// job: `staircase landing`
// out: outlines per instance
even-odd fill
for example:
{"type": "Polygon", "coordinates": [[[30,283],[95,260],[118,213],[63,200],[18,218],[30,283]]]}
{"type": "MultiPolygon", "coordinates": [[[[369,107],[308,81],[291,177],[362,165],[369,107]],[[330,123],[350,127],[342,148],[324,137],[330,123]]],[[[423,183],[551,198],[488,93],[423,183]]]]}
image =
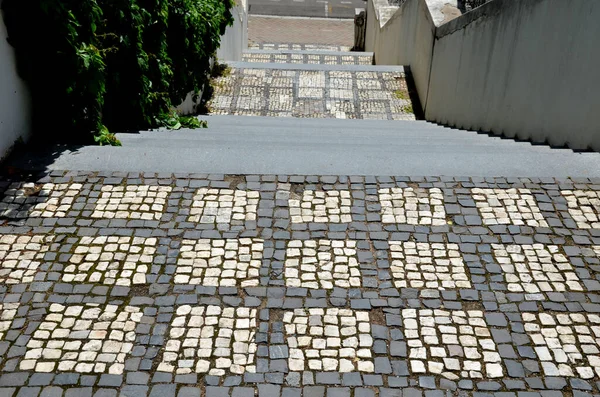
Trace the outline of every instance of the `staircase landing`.
{"type": "Polygon", "coordinates": [[[245,62],[231,62],[229,72],[213,81],[214,93],[207,107],[212,115],[233,115],[314,118],[403,120],[414,120],[415,118],[403,67],[372,65],[373,53],[280,49],[266,50],[250,50],[245,53],[245,62]]]}

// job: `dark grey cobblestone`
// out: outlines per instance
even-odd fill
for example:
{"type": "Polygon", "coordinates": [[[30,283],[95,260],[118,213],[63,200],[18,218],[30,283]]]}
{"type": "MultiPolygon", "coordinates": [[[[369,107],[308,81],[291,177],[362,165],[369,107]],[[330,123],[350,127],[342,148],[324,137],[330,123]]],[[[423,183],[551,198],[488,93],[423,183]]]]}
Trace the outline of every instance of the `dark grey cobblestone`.
{"type": "Polygon", "coordinates": [[[600,369],[600,230],[585,226],[567,200],[570,191],[599,192],[600,185],[590,181],[522,179],[422,178],[337,176],[133,175],[55,172],[37,180],[5,179],[0,237],[0,396],[262,396],[374,396],[444,396],[449,395],[514,396],[599,395],[600,369]],[[122,218],[105,219],[93,216],[104,186],[170,187],[161,209],[127,207],[122,218]],[[219,190],[212,203],[240,191],[258,192],[255,212],[247,202],[238,201],[231,217],[222,212],[223,219],[188,220],[194,198],[202,187],[219,190]],[[427,201],[415,205],[417,224],[386,222],[386,215],[405,216],[413,210],[409,201],[384,202],[382,189],[411,192],[427,201]],[[324,195],[325,210],[316,200],[296,213],[288,200],[316,193],[349,191],[349,203],[324,195]],[[489,207],[481,206],[480,189],[493,191],[502,206],[486,195],[489,207]],[[442,205],[435,207],[432,188],[440,190],[442,205]],[[344,209],[351,219],[337,219],[336,209],[344,209]],[[202,333],[216,335],[201,342],[191,340],[202,333]],[[131,219],[135,212],[148,214],[149,220],[131,219]],[[202,344],[206,359],[199,355],[194,343],[202,344]],[[178,276],[198,277],[198,284],[178,276]],[[302,320],[298,323],[287,322],[291,315],[302,320]],[[73,196],[60,196],[63,191],[74,191],[73,196]],[[303,320],[311,331],[300,329],[303,320]],[[107,238],[90,244],[88,239],[107,238]]]}

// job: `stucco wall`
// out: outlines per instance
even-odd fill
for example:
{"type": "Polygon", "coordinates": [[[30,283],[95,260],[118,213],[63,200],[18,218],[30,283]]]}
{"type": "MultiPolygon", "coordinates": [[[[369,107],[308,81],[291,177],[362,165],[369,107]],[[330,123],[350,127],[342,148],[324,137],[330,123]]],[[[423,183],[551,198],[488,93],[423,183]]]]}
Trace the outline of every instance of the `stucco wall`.
{"type": "Polygon", "coordinates": [[[248,0],[237,0],[237,4],[232,10],[234,21],[233,25],[228,27],[225,33],[221,38],[221,45],[217,52],[217,58],[222,61],[242,61],[242,52],[248,48],[248,0]]]}
{"type": "Polygon", "coordinates": [[[540,142],[548,141],[552,145],[567,145],[572,148],[600,150],[600,24],[600,2],[596,0],[531,0],[525,1],[495,0],[471,13],[438,28],[431,74],[429,94],[425,110],[427,119],[456,127],[482,130],[540,142]]]}
{"type": "MultiPolygon", "coordinates": [[[[248,48],[248,0],[237,0],[237,5],[231,11],[234,18],[233,26],[228,26],[224,34],[221,38],[220,46],[217,52],[217,60],[223,63],[230,61],[241,61],[243,52],[248,48]]],[[[180,105],[175,108],[180,115],[193,115],[197,113],[197,108],[202,97],[202,93],[194,99],[193,93],[190,93],[180,105]]],[[[214,60],[211,60],[211,69],[214,64],[214,60]]]]}
{"type": "Polygon", "coordinates": [[[526,1],[496,0],[438,27],[433,27],[435,41],[430,42],[429,26],[431,19],[426,13],[414,9],[416,4],[425,5],[425,0],[410,0],[383,23],[374,9],[381,0],[369,0],[369,16],[367,30],[367,50],[375,52],[376,63],[410,65],[427,120],[461,128],[486,131],[491,133],[574,148],[600,150],[600,46],[597,41],[600,36],[600,0],[530,0],[526,1]],[[432,56],[426,57],[427,51],[431,51],[432,56]]]}
{"type": "Polygon", "coordinates": [[[410,66],[422,106],[426,103],[429,81],[429,70],[431,63],[435,30],[435,26],[425,0],[407,0],[401,8],[387,6],[387,0],[370,0],[368,4],[367,17],[367,31],[365,45],[365,50],[375,54],[375,64],[410,66]]]}
{"type": "Polygon", "coordinates": [[[31,106],[29,102],[29,94],[24,82],[19,77],[17,74],[13,49],[7,42],[7,33],[1,13],[0,14],[0,158],[4,157],[19,138],[27,139],[30,135],[31,123],[31,106]]]}

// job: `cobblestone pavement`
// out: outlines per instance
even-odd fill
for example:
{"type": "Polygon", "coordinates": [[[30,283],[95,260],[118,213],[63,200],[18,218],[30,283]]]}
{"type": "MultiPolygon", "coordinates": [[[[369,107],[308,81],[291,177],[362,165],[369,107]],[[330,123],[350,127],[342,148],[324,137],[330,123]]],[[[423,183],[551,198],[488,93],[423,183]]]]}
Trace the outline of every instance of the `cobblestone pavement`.
{"type": "Polygon", "coordinates": [[[307,64],[345,65],[372,65],[374,57],[366,55],[344,55],[318,54],[274,53],[245,53],[243,59],[246,62],[269,63],[307,64]]]}
{"type": "Polygon", "coordinates": [[[315,118],[381,119],[388,120],[415,120],[412,104],[407,91],[403,73],[375,72],[317,71],[265,69],[232,69],[229,75],[217,79],[213,84],[215,91],[208,106],[212,114],[315,118]]]}
{"type": "Polygon", "coordinates": [[[317,45],[331,45],[352,47],[354,42],[354,23],[353,19],[347,19],[303,18],[270,17],[250,15],[248,18],[248,32],[250,43],[291,43],[317,45]]]}
{"type": "Polygon", "coordinates": [[[598,224],[600,180],[577,179],[429,178],[326,176],[86,173],[54,171],[42,177],[2,179],[0,239],[0,397],[53,396],[267,397],[484,396],[585,396],[600,393],[600,229],[598,224]]]}
{"type": "Polygon", "coordinates": [[[307,44],[289,43],[251,43],[249,46],[250,49],[271,50],[295,50],[318,51],[327,51],[344,52],[348,52],[352,49],[350,46],[330,45],[307,44]]]}

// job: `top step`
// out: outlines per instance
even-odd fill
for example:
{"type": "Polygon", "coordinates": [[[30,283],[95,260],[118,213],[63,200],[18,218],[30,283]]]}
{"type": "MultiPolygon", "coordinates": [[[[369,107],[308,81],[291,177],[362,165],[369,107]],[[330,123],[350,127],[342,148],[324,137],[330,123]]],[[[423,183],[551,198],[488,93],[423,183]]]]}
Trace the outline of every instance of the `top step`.
{"type": "Polygon", "coordinates": [[[244,52],[243,61],[247,62],[266,63],[310,64],[333,65],[373,65],[373,52],[353,52],[331,51],[307,50],[248,50],[244,52]]]}
{"type": "Polygon", "coordinates": [[[333,45],[311,44],[283,43],[254,43],[249,46],[249,50],[295,50],[318,51],[350,52],[351,48],[350,46],[333,45]]]}

